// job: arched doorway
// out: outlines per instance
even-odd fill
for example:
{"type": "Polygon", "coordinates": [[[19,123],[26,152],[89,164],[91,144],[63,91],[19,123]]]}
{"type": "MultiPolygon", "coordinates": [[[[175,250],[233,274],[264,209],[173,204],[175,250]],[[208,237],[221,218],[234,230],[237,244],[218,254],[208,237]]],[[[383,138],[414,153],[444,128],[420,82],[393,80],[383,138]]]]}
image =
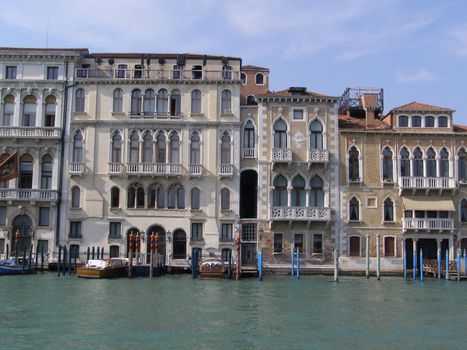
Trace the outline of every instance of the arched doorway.
{"type": "Polygon", "coordinates": [[[18,245],[18,254],[21,255],[25,248],[29,250],[31,245],[32,239],[32,222],[29,216],[23,214],[16,217],[13,221],[12,239],[11,241],[12,253],[16,252],[16,233],[19,232],[18,245]]]}
{"type": "MultiPolygon", "coordinates": [[[[140,231],[137,228],[133,227],[127,230],[126,247],[126,257],[129,257],[130,239],[130,234],[133,234],[133,237],[136,237],[136,235],[139,233],[141,235],[140,231]]],[[[135,238],[134,238],[134,242],[133,251],[137,250],[136,249],[136,238],[135,238]]],[[[140,244],[141,242],[141,236],[140,238],[140,244]]]]}
{"type": "MultiPolygon", "coordinates": [[[[161,226],[156,224],[149,227],[146,232],[147,234],[147,252],[150,252],[150,237],[152,233],[156,234],[158,237],[158,252],[165,257],[166,255],[166,234],[164,228],[161,226]]],[[[163,260],[165,263],[165,258],[163,260]]]]}
{"type": "Polygon", "coordinates": [[[173,234],[173,259],[186,259],[186,246],[187,236],[184,230],[178,229],[173,234]]]}
{"type": "Polygon", "coordinates": [[[256,171],[252,170],[246,170],[241,172],[240,179],[240,218],[257,218],[257,198],[258,176],[256,171]]]}

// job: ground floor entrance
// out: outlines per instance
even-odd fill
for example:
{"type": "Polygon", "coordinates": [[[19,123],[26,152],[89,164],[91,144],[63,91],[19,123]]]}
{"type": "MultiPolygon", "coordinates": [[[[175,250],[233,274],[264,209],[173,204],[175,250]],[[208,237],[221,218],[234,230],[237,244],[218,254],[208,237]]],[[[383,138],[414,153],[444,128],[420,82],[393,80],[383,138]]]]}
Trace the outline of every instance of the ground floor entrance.
{"type": "MultiPolygon", "coordinates": [[[[416,240],[416,252],[417,270],[419,267],[420,251],[423,250],[423,258],[429,260],[437,260],[437,254],[438,246],[437,239],[430,239],[422,238],[416,240]]],[[[414,240],[410,238],[405,239],[405,245],[407,260],[407,268],[412,270],[413,266],[413,258],[414,244],[414,240]]],[[[441,245],[440,243],[441,251],[441,255],[442,259],[445,259],[446,252],[449,247],[449,238],[441,239],[441,245]]]]}

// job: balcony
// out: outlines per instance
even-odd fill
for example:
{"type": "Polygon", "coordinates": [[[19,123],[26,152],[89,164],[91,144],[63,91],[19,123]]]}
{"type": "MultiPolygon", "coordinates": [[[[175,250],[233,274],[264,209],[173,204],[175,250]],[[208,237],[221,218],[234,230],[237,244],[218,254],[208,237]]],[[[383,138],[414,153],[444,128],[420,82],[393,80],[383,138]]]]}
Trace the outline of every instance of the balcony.
{"type": "Polygon", "coordinates": [[[331,213],[330,208],[303,207],[302,207],[271,207],[270,220],[275,221],[321,221],[325,222],[331,220],[331,213]]]}
{"type": "Polygon", "coordinates": [[[33,189],[0,189],[0,200],[10,200],[29,201],[50,202],[55,202],[58,198],[58,192],[55,190],[33,189]]]}
{"type": "Polygon", "coordinates": [[[232,176],[233,174],[233,165],[231,164],[220,164],[219,167],[219,175],[222,176],[232,176]]]}
{"type": "Polygon", "coordinates": [[[434,219],[426,218],[404,218],[403,225],[403,231],[412,230],[426,230],[430,231],[431,230],[435,231],[452,230],[454,229],[454,219],[444,218],[446,219],[432,218],[434,219]]]}
{"type": "Polygon", "coordinates": [[[321,149],[309,149],[308,152],[308,163],[327,163],[329,160],[329,153],[327,150],[321,149]]]}
{"type": "Polygon", "coordinates": [[[243,158],[255,158],[256,156],[256,149],[254,148],[243,148],[243,154],[242,152],[243,158]]]}
{"type": "Polygon", "coordinates": [[[189,167],[189,176],[192,177],[198,177],[202,175],[202,165],[198,164],[190,164],[189,167]]]}
{"type": "Polygon", "coordinates": [[[183,113],[174,114],[173,116],[170,112],[149,112],[133,111],[129,111],[128,114],[129,115],[131,119],[156,119],[160,120],[173,119],[177,119],[175,120],[181,119],[185,116],[184,115],[183,113]]]}
{"type": "Polygon", "coordinates": [[[127,175],[148,175],[155,176],[153,175],[166,176],[176,176],[181,175],[181,165],[179,164],[152,163],[127,163],[127,175]]]}
{"type": "Polygon", "coordinates": [[[61,128],[45,127],[5,127],[1,126],[0,129],[0,137],[11,138],[25,138],[46,139],[50,139],[59,140],[61,137],[61,128]]]}
{"type": "Polygon", "coordinates": [[[287,148],[273,148],[272,153],[272,161],[275,162],[288,162],[292,161],[292,156],[291,149],[287,148]]]}
{"type": "Polygon", "coordinates": [[[442,192],[444,190],[456,190],[456,182],[455,178],[445,177],[400,177],[399,182],[400,192],[407,190],[411,190],[414,192],[417,190],[425,190],[425,192],[429,192],[430,190],[434,190],[442,192]]]}
{"type": "Polygon", "coordinates": [[[112,163],[108,163],[108,174],[111,176],[119,176],[123,175],[123,165],[120,163],[114,163],[110,162],[112,163]]]}
{"type": "Polygon", "coordinates": [[[204,70],[179,69],[175,70],[161,69],[138,69],[134,70],[128,69],[103,69],[77,68],[75,71],[75,78],[82,80],[160,80],[164,81],[169,80],[173,80],[177,81],[184,80],[240,80],[240,71],[204,70]]]}
{"type": "Polygon", "coordinates": [[[69,164],[69,172],[71,176],[76,175],[80,176],[85,173],[84,172],[85,166],[84,168],[84,163],[77,162],[73,162],[69,164]]]}

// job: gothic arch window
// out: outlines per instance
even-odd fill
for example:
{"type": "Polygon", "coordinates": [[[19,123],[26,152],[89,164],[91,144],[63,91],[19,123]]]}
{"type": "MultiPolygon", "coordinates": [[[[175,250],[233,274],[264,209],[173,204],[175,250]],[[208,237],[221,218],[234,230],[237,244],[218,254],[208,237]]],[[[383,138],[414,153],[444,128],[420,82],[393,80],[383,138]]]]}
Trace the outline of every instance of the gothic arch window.
{"type": "Polygon", "coordinates": [[[139,161],[139,156],[140,138],[137,131],[135,130],[130,133],[129,141],[130,145],[129,150],[129,163],[138,163],[139,161]]]}
{"type": "Polygon", "coordinates": [[[144,133],[143,138],[143,151],[142,155],[143,159],[142,158],[143,163],[152,163],[153,161],[153,138],[152,134],[149,130],[144,133]]]}
{"type": "Polygon", "coordinates": [[[356,146],[352,146],[349,150],[348,155],[348,169],[349,181],[360,181],[360,155],[359,151],[356,146]]]}
{"type": "Polygon", "coordinates": [[[190,164],[199,164],[201,163],[200,158],[200,137],[199,132],[195,131],[191,134],[190,143],[190,164]]]}
{"type": "Polygon", "coordinates": [[[432,147],[429,147],[426,153],[425,176],[428,177],[436,177],[436,153],[432,147]]]}
{"type": "Polygon", "coordinates": [[[232,95],[231,91],[226,89],[227,90],[223,90],[221,94],[221,114],[231,114],[232,106],[232,95]]]}
{"type": "Polygon", "coordinates": [[[112,137],[111,148],[111,162],[114,163],[121,163],[122,143],[122,137],[119,131],[113,133],[112,137]]]}
{"type": "Polygon", "coordinates": [[[420,148],[418,147],[417,146],[413,152],[413,161],[412,172],[414,177],[423,177],[423,154],[420,148]]]}
{"type": "Polygon", "coordinates": [[[306,198],[305,185],[305,181],[303,177],[299,175],[298,175],[293,178],[292,183],[292,206],[301,207],[307,206],[306,205],[306,198]]]}
{"type": "Polygon", "coordinates": [[[460,221],[463,223],[467,223],[467,199],[463,199],[461,202],[460,209],[461,213],[460,217],[460,221]]]}
{"type": "Polygon", "coordinates": [[[196,188],[192,188],[191,193],[191,209],[195,210],[199,210],[200,208],[200,189],[195,187],[196,188]]]}
{"type": "Polygon", "coordinates": [[[53,160],[51,156],[49,155],[45,155],[42,157],[41,164],[41,189],[51,189],[52,187],[52,182],[53,164],[53,160]]]}
{"type": "Polygon", "coordinates": [[[181,94],[180,90],[176,89],[175,89],[171,91],[170,100],[170,115],[173,116],[180,116],[181,114],[181,94]]]}
{"type": "Polygon", "coordinates": [[[310,184],[309,205],[311,207],[320,207],[320,208],[324,207],[324,201],[323,180],[317,175],[316,175],[310,179],[310,184]]]}
{"type": "Polygon", "coordinates": [[[224,131],[221,138],[221,164],[230,164],[231,162],[231,139],[229,133],[226,131],[224,131]]]}
{"type": "Polygon", "coordinates": [[[449,165],[449,153],[445,147],[444,147],[440,150],[439,155],[440,153],[439,160],[439,164],[438,168],[440,177],[448,177],[450,176],[449,165]]]}
{"type": "Polygon", "coordinates": [[[153,89],[147,89],[145,92],[143,101],[143,105],[144,115],[154,115],[155,109],[155,103],[156,95],[153,89]]]}
{"type": "Polygon", "coordinates": [[[161,208],[165,208],[165,196],[164,189],[162,185],[158,183],[155,183],[149,187],[148,196],[148,208],[155,208],[159,209],[161,208]]]}
{"type": "Polygon", "coordinates": [[[141,91],[138,89],[136,89],[132,91],[131,98],[131,114],[134,115],[140,115],[141,113],[141,107],[142,101],[141,96],[142,98],[141,91]]]}
{"type": "Polygon", "coordinates": [[[360,219],[360,203],[358,199],[354,196],[350,199],[349,204],[349,221],[359,221],[360,219]]]}
{"type": "Polygon", "coordinates": [[[79,187],[77,186],[73,186],[71,190],[71,207],[75,209],[81,208],[80,207],[80,196],[81,192],[79,187]]]}
{"type": "Polygon", "coordinates": [[[185,207],[185,194],[183,186],[179,184],[174,184],[169,187],[168,194],[168,208],[171,209],[184,209],[185,207]]]}
{"type": "Polygon", "coordinates": [[[274,124],[274,148],[278,148],[283,149],[287,148],[287,126],[283,119],[278,119],[274,124]]]}
{"type": "Polygon", "coordinates": [[[75,131],[73,138],[73,145],[72,162],[75,163],[83,163],[84,161],[84,153],[83,140],[83,136],[82,131],[78,129],[78,130],[75,131]]]}
{"type": "Polygon", "coordinates": [[[156,162],[159,163],[165,163],[166,161],[166,137],[164,132],[161,131],[157,134],[156,139],[156,162]]]}
{"type": "Polygon", "coordinates": [[[383,205],[383,218],[384,222],[394,222],[394,203],[392,199],[388,197],[388,198],[385,199],[383,205]]]}
{"type": "Polygon", "coordinates": [[[117,187],[115,186],[111,188],[111,199],[110,204],[111,208],[119,208],[120,206],[120,189],[117,187]]]}
{"type": "Polygon", "coordinates": [[[244,149],[254,149],[255,147],[255,129],[252,121],[248,120],[245,124],[244,126],[243,135],[243,145],[244,149]]]}
{"type": "Polygon", "coordinates": [[[407,148],[403,147],[400,152],[400,173],[401,177],[409,177],[410,175],[410,154],[407,148]]]}
{"type": "Polygon", "coordinates": [[[464,183],[467,182],[467,153],[464,147],[463,147],[461,148],[460,148],[457,155],[458,155],[458,180],[464,183]]]}
{"type": "Polygon", "coordinates": [[[79,89],[77,89],[75,93],[75,112],[82,113],[86,112],[85,111],[85,90],[81,88],[79,89]]]}
{"type": "Polygon", "coordinates": [[[274,189],[273,190],[273,206],[280,206],[284,207],[288,205],[287,179],[282,175],[277,175],[279,176],[276,176],[273,182],[274,189]]]}
{"type": "Polygon", "coordinates": [[[118,88],[114,90],[113,95],[113,113],[122,113],[123,111],[123,90],[120,88],[118,88]]]}
{"type": "Polygon", "coordinates": [[[161,89],[158,91],[157,100],[157,107],[156,105],[157,111],[157,115],[162,116],[166,116],[168,113],[168,91],[165,89],[161,89]]]}
{"type": "Polygon", "coordinates": [[[180,138],[177,132],[173,132],[170,136],[170,157],[169,162],[172,164],[179,164],[180,141],[180,138]]]}
{"type": "Polygon", "coordinates": [[[194,114],[201,114],[201,97],[202,95],[200,90],[199,90],[196,89],[191,92],[191,113],[194,114]]]}
{"type": "Polygon", "coordinates": [[[229,210],[230,208],[230,193],[229,189],[225,188],[224,187],[221,191],[221,209],[224,210],[229,210]]]}
{"type": "Polygon", "coordinates": [[[320,121],[316,119],[315,120],[311,122],[309,127],[310,135],[310,149],[323,149],[323,127],[320,121]]]}
{"type": "Polygon", "coordinates": [[[392,182],[394,180],[393,177],[393,153],[389,146],[387,146],[383,149],[382,154],[382,163],[383,177],[383,181],[388,181],[392,182]]]}
{"type": "Polygon", "coordinates": [[[144,208],[144,200],[145,195],[143,186],[140,184],[136,183],[136,184],[131,185],[128,190],[128,194],[127,207],[130,208],[144,208]]]}

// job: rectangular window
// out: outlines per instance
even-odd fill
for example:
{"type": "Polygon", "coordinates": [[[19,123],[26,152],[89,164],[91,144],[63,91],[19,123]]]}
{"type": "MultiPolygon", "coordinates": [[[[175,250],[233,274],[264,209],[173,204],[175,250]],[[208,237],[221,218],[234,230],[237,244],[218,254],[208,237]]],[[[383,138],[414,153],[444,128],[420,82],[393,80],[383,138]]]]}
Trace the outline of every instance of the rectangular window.
{"type": "Polygon", "coordinates": [[[302,234],[295,234],[294,237],[294,249],[298,249],[299,253],[302,254],[304,253],[304,235],[302,234]]]}
{"type": "Polygon", "coordinates": [[[283,234],[281,233],[275,233],[274,236],[274,243],[273,252],[277,254],[279,254],[283,252],[283,234]]]}
{"type": "Polygon", "coordinates": [[[5,73],[5,79],[16,79],[17,71],[17,67],[15,66],[6,66],[5,73]]]}
{"type": "Polygon", "coordinates": [[[82,238],[81,229],[81,222],[77,221],[71,221],[70,224],[70,238],[82,238]]]}
{"type": "Polygon", "coordinates": [[[39,210],[39,226],[49,226],[50,222],[50,208],[48,207],[40,207],[39,210]]]}
{"type": "Polygon", "coordinates": [[[384,253],[386,257],[394,257],[395,255],[395,241],[394,237],[384,237],[384,253]]]}
{"type": "Polygon", "coordinates": [[[294,109],[293,112],[293,120],[303,120],[304,116],[303,110],[299,109],[294,109]]]}
{"type": "Polygon", "coordinates": [[[58,67],[53,67],[49,66],[48,68],[47,66],[47,79],[50,80],[57,80],[58,78],[58,67]]]}
{"type": "Polygon", "coordinates": [[[367,208],[377,208],[377,197],[369,196],[367,197],[366,198],[367,202],[366,204],[367,208]]]}
{"type": "Polygon", "coordinates": [[[191,240],[194,241],[202,241],[203,239],[203,224],[201,223],[192,223],[191,228],[191,240]]]}
{"type": "Polygon", "coordinates": [[[138,79],[142,78],[143,74],[143,66],[141,65],[135,65],[134,76],[134,78],[138,79]]]}
{"type": "Polygon", "coordinates": [[[313,237],[313,254],[316,254],[322,256],[323,248],[323,235],[321,234],[314,234],[313,237]]]}
{"type": "Polygon", "coordinates": [[[109,238],[117,239],[121,238],[121,222],[110,222],[109,225],[109,238]]]}
{"type": "Polygon", "coordinates": [[[0,207],[0,225],[5,225],[6,223],[6,213],[7,207],[0,207]]]}
{"type": "Polygon", "coordinates": [[[112,245],[111,247],[110,245],[110,250],[109,254],[110,258],[118,258],[120,254],[119,250],[119,246],[112,245]]]}
{"type": "Polygon", "coordinates": [[[4,239],[0,239],[0,254],[4,254],[5,250],[5,241],[4,239]]]}
{"type": "Polygon", "coordinates": [[[221,242],[230,242],[233,240],[232,233],[232,224],[222,224],[221,227],[221,242]]]}

